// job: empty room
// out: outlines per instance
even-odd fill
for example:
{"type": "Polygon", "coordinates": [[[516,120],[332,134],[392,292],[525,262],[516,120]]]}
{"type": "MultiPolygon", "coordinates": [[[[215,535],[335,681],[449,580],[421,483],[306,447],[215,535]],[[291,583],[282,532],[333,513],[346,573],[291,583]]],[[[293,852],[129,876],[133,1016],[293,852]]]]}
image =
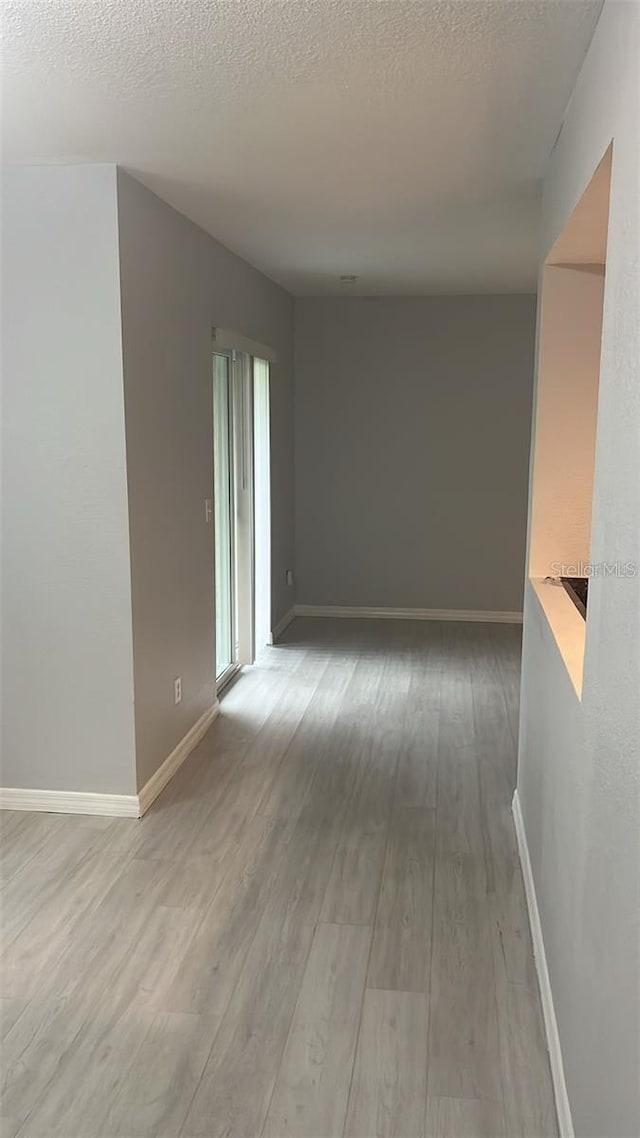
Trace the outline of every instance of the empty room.
{"type": "Polygon", "coordinates": [[[0,1135],[4,1138],[640,1138],[640,0],[6,0],[2,6],[0,1006],[0,1135]]]}

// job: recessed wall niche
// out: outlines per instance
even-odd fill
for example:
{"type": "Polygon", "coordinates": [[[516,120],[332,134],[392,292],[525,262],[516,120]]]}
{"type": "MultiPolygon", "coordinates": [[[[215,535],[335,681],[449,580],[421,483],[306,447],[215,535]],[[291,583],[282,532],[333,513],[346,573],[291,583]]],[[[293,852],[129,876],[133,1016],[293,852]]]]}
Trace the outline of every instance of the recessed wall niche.
{"type": "Polygon", "coordinates": [[[528,574],[553,632],[579,698],[581,694],[586,626],[585,619],[562,586],[549,578],[589,576],[595,449],[612,151],[610,146],[545,262],[542,277],[528,574]]]}

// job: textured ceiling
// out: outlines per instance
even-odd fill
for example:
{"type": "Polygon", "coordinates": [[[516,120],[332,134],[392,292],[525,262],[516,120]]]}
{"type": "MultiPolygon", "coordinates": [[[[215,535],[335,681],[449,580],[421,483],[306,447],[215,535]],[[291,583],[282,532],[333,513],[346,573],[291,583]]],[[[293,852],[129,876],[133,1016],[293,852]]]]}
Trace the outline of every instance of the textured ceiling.
{"type": "Polygon", "coordinates": [[[294,292],[408,293],[528,290],[534,287],[539,183],[600,9],[600,0],[221,0],[3,0],[3,126],[5,163],[117,161],[182,212],[294,292]],[[357,285],[339,285],[340,273],[358,273],[357,285]]]}

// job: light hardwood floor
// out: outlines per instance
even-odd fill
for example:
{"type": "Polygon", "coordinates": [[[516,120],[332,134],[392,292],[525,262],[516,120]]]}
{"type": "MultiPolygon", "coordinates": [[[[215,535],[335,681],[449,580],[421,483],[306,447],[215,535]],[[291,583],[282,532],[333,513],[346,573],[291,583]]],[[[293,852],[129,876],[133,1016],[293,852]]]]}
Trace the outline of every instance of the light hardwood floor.
{"type": "Polygon", "coordinates": [[[558,1132],[510,804],[514,787],[520,630],[504,625],[300,619],[223,698],[221,716],[142,821],[17,813],[2,816],[2,928],[5,952],[2,979],[2,1138],[456,1138],[550,1138],[558,1132]]]}

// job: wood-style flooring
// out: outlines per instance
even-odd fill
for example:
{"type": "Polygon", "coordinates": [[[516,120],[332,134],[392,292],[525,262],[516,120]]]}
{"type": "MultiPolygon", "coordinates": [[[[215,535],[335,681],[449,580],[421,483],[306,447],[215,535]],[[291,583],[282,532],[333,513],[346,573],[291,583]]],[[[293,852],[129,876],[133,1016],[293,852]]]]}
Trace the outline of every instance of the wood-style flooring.
{"type": "Polygon", "coordinates": [[[514,786],[519,679],[519,629],[508,625],[301,619],[227,693],[209,733],[142,821],[8,812],[2,818],[2,1138],[534,1138],[556,1136],[556,1118],[521,877],[510,808],[514,786]]]}

